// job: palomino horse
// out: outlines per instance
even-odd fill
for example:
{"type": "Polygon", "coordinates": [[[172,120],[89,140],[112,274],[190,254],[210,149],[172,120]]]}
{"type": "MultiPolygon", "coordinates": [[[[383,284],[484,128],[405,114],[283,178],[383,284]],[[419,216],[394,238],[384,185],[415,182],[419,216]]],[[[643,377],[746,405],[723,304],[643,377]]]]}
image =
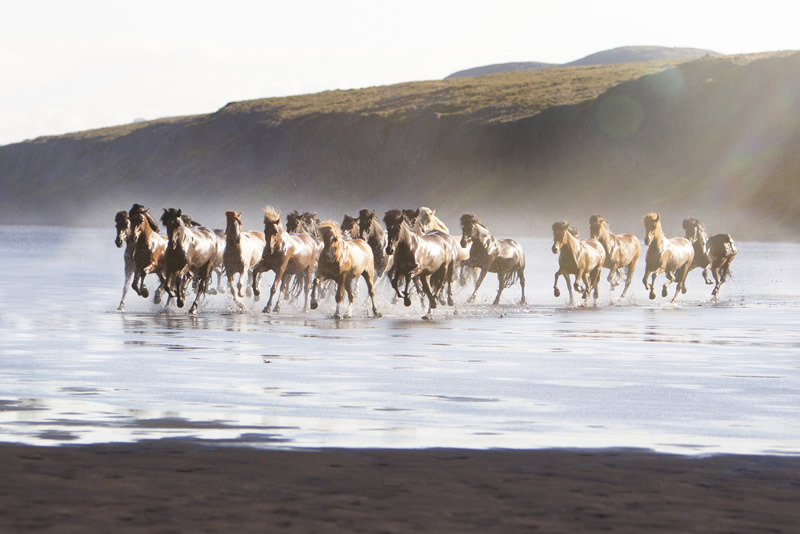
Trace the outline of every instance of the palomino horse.
{"type": "Polygon", "coordinates": [[[166,289],[171,297],[176,297],[178,307],[182,307],[185,301],[186,296],[185,292],[189,279],[196,281],[196,294],[195,299],[190,309],[190,314],[196,313],[199,299],[205,294],[218,251],[218,239],[213,230],[203,227],[188,227],[183,217],[180,209],[164,209],[161,219],[168,232],[168,243],[165,256],[166,266],[166,289]]]}
{"type": "Polygon", "coordinates": [[[729,273],[730,265],[738,252],[732,237],[728,234],[717,234],[709,238],[702,222],[694,218],[688,218],[683,221],[683,227],[686,231],[685,236],[693,245],[695,253],[692,268],[699,267],[703,269],[702,273],[706,284],[716,284],[711,295],[717,298],[721,286],[726,280],[729,273]],[[709,269],[714,277],[714,282],[708,279],[708,274],[709,269]]]}
{"type": "Polygon", "coordinates": [[[579,240],[577,230],[566,221],[553,223],[552,228],[554,240],[552,250],[553,254],[559,254],[559,269],[555,272],[554,289],[554,296],[559,297],[560,292],[557,286],[559,276],[563,276],[566,282],[570,297],[570,304],[574,302],[573,288],[578,291],[582,291],[585,302],[591,292],[596,302],[598,295],[598,283],[602,268],[606,259],[606,253],[601,243],[594,239],[579,240]],[[574,284],[570,285],[569,275],[575,275],[574,284]],[[579,281],[583,284],[582,290],[579,281]]]}
{"type": "Polygon", "coordinates": [[[643,218],[646,234],[644,242],[649,247],[646,253],[646,265],[643,283],[649,291],[649,296],[651,300],[656,298],[654,287],[656,276],[663,271],[668,279],[662,290],[662,297],[666,297],[668,285],[674,281],[677,282],[676,291],[671,303],[675,302],[679,291],[686,292],[685,281],[694,259],[694,250],[690,241],[682,237],[678,237],[667,239],[661,226],[660,215],[656,213],[648,213],[643,218]],[[648,276],[652,277],[648,284],[648,276]]]}
{"type": "Polygon", "coordinates": [[[121,248],[125,245],[123,257],[124,263],[124,281],[121,299],[117,311],[123,311],[130,280],[133,275],[134,267],[133,255],[134,245],[130,224],[129,212],[122,210],[116,213],[115,218],[116,235],[115,244],[117,248],[121,248]]]}
{"type": "Polygon", "coordinates": [[[244,305],[241,299],[245,296],[243,280],[245,275],[253,278],[253,268],[261,259],[266,242],[264,234],[258,231],[242,231],[242,213],[235,211],[226,211],[226,243],[223,258],[224,268],[235,303],[243,310],[244,305]],[[238,282],[234,287],[234,275],[239,273],[238,282]]]}
{"type": "Polygon", "coordinates": [[[450,232],[448,228],[435,214],[435,210],[425,207],[419,207],[419,216],[418,216],[420,224],[424,233],[436,230],[449,234],[450,232]]]}
{"type": "Polygon", "coordinates": [[[386,230],[378,218],[374,210],[364,209],[360,209],[358,220],[358,237],[365,240],[372,250],[374,260],[375,274],[376,279],[382,276],[389,265],[391,257],[386,252],[386,248],[388,241],[386,230]]]}
{"type": "Polygon", "coordinates": [[[478,291],[487,273],[497,273],[499,286],[493,305],[498,305],[503,291],[518,281],[521,286],[521,295],[520,304],[526,304],[525,291],[525,259],[524,252],[520,244],[512,239],[505,239],[499,240],[492,235],[484,224],[480,222],[475,214],[466,213],[461,216],[462,237],[460,244],[461,248],[470,248],[470,265],[480,268],[480,273],[476,281],[474,291],[466,302],[470,303],[474,302],[478,291]]]}
{"type": "MultiPolygon", "coordinates": [[[[289,278],[298,273],[302,275],[304,294],[304,311],[308,311],[308,297],[312,274],[315,266],[320,248],[314,238],[307,233],[295,234],[290,234],[283,229],[279,211],[268,205],[264,210],[264,233],[266,242],[261,259],[253,270],[253,291],[257,301],[261,291],[258,286],[259,274],[270,270],[275,272],[275,278],[271,287],[268,301],[263,310],[264,314],[269,312],[272,301],[280,283],[282,293],[286,293],[289,278]]],[[[276,313],[280,311],[280,293],[272,311],[276,313]]]]}
{"type": "Polygon", "coordinates": [[[606,253],[606,258],[604,267],[609,269],[608,280],[612,292],[619,283],[621,276],[621,270],[625,268],[626,274],[625,286],[619,298],[624,298],[631,284],[634,270],[641,253],[641,245],[638,237],[632,234],[611,234],[607,221],[601,216],[596,214],[590,217],[590,237],[600,242],[606,253]]]}
{"type": "Polygon", "coordinates": [[[432,318],[432,309],[437,308],[437,299],[446,282],[448,288],[447,299],[448,305],[454,305],[452,294],[452,283],[457,254],[454,239],[448,234],[436,231],[420,236],[415,233],[400,210],[389,210],[384,216],[388,237],[386,253],[393,256],[393,274],[391,282],[397,296],[403,297],[405,306],[411,305],[408,289],[411,279],[418,279],[429,302],[428,311],[423,318],[428,319],[432,318]],[[401,276],[405,277],[405,289],[401,296],[398,286],[398,280],[401,276]]]}
{"type": "Polygon", "coordinates": [[[374,317],[382,317],[375,303],[374,286],[374,264],[371,247],[362,239],[351,239],[344,235],[338,225],[334,221],[320,223],[319,228],[322,235],[323,247],[318,259],[311,299],[311,308],[315,310],[318,306],[316,294],[320,280],[334,280],[336,284],[336,292],[335,296],[336,308],[334,318],[341,319],[340,306],[346,291],[349,299],[348,308],[344,315],[345,319],[351,317],[351,310],[354,298],[353,289],[353,281],[361,275],[366,282],[374,317]]]}
{"type": "Polygon", "coordinates": [[[160,235],[158,225],[147,209],[135,203],[130,212],[131,228],[135,245],[133,254],[134,264],[134,274],[132,287],[141,297],[146,298],[150,295],[144,281],[147,274],[156,273],[161,283],[155,293],[154,302],[159,304],[165,283],[165,257],[168,240],[166,236],[160,235]]]}

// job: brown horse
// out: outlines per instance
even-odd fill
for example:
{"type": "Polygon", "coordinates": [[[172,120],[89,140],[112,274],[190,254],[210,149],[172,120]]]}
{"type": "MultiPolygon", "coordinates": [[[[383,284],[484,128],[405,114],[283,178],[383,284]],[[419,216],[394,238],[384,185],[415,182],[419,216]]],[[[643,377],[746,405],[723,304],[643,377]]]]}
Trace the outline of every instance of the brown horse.
{"type": "Polygon", "coordinates": [[[557,286],[559,276],[563,276],[566,282],[570,297],[570,304],[574,303],[573,288],[582,292],[584,301],[586,302],[591,292],[596,302],[598,295],[598,283],[601,271],[606,259],[605,250],[600,242],[594,239],[579,240],[577,230],[566,221],[553,223],[552,228],[554,239],[552,250],[553,254],[559,254],[559,269],[555,272],[554,291],[554,296],[559,297],[560,292],[557,286]],[[569,275],[575,275],[574,284],[570,285],[569,275]],[[583,283],[582,289],[579,282],[583,283]]]}
{"type": "Polygon", "coordinates": [[[694,259],[694,250],[690,241],[682,237],[678,237],[667,239],[661,226],[660,214],[650,213],[643,217],[646,235],[644,242],[649,247],[646,253],[646,267],[643,282],[648,291],[651,300],[656,298],[654,287],[656,276],[664,271],[667,281],[662,289],[662,297],[666,297],[668,285],[674,281],[677,282],[676,290],[671,303],[675,302],[679,291],[686,292],[685,281],[694,259]],[[652,278],[648,284],[648,276],[652,278]]]}
{"type": "Polygon", "coordinates": [[[609,269],[608,280],[612,292],[619,283],[621,276],[621,270],[625,268],[626,274],[625,286],[619,298],[624,298],[632,282],[635,267],[641,254],[641,245],[638,237],[632,234],[611,234],[607,221],[601,216],[596,214],[590,217],[590,237],[600,242],[606,253],[606,258],[604,267],[609,269]]]}
{"type": "Polygon", "coordinates": [[[130,281],[133,275],[134,270],[133,251],[135,246],[132,235],[130,224],[130,219],[128,211],[122,210],[115,213],[115,223],[116,231],[115,244],[117,248],[126,247],[123,254],[124,266],[124,280],[121,299],[117,311],[124,311],[124,305],[130,281]]]}
{"type": "Polygon", "coordinates": [[[264,234],[258,231],[242,231],[242,213],[235,211],[226,211],[226,243],[223,258],[224,268],[235,303],[242,309],[244,305],[241,299],[245,296],[244,287],[242,280],[245,275],[249,275],[252,286],[253,268],[261,259],[266,242],[264,234]],[[238,282],[234,287],[234,276],[239,273],[238,282]]]}
{"type": "Polygon", "coordinates": [[[386,230],[382,223],[381,223],[374,210],[365,209],[361,209],[358,218],[358,237],[362,239],[366,240],[371,249],[373,254],[376,280],[381,277],[388,268],[390,264],[391,256],[387,255],[386,248],[388,241],[386,230]]]}
{"type": "Polygon", "coordinates": [[[371,248],[363,239],[352,239],[344,235],[338,225],[334,221],[320,223],[319,228],[322,235],[323,247],[318,259],[311,299],[311,308],[315,310],[318,306],[316,295],[320,280],[334,280],[336,284],[336,292],[335,296],[336,308],[334,318],[341,319],[340,306],[346,291],[349,301],[348,308],[344,315],[345,319],[351,317],[351,310],[354,298],[353,289],[353,281],[361,275],[366,282],[374,317],[382,317],[375,303],[374,286],[374,262],[371,248]]]}
{"type": "Polygon", "coordinates": [[[526,304],[525,291],[525,259],[524,252],[520,244],[512,239],[498,239],[493,236],[485,225],[478,220],[476,214],[466,213],[461,216],[462,237],[460,243],[461,248],[469,248],[470,252],[469,264],[480,268],[480,273],[476,281],[474,291],[466,302],[470,303],[474,302],[478,291],[485,277],[488,272],[497,273],[499,287],[493,305],[498,305],[504,289],[519,281],[521,286],[521,295],[520,304],[526,304]]]}
{"type": "Polygon", "coordinates": [[[272,311],[276,313],[280,311],[281,294],[287,292],[288,280],[292,275],[301,274],[303,283],[304,296],[304,311],[308,311],[308,297],[312,274],[320,251],[320,247],[313,237],[307,233],[291,234],[284,230],[280,218],[280,211],[268,205],[264,210],[264,232],[266,243],[260,260],[253,270],[253,291],[257,301],[261,291],[258,286],[259,274],[270,270],[275,272],[275,278],[271,287],[268,301],[262,312],[268,313],[279,284],[281,284],[281,293],[278,297],[272,311]]]}
{"type": "Polygon", "coordinates": [[[188,227],[180,209],[164,209],[161,219],[168,232],[168,242],[165,256],[166,268],[166,289],[171,297],[176,297],[178,307],[182,307],[186,298],[185,290],[189,280],[196,281],[196,296],[189,313],[196,313],[199,300],[206,292],[211,272],[218,253],[218,239],[213,230],[203,227],[188,227]]]}
{"type": "Polygon", "coordinates": [[[160,235],[158,225],[147,209],[135,203],[130,212],[131,228],[135,245],[133,254],[134,264],[134,276],[131,288],[144,298],[149,297],[149,292],[144,282],[145,278],[148,274],[154,273],[158,275],[160,284],[155,293],[154,302],[159,304],[165,281],[165,257],[168,240],[166,236],[160,235]]]}
{"type": "Polygon", "coordinates": [[[727,279],[731,263],[738,252],[732,237],[728,234],[717,234],[709,238],[702,222],[694,218],[688,218],[683,221],[683,227],[685,231],[685,236],[693,245],[695,253],[692,268],[699,267],[703,269],[702,274],[706,284],[716,284],[711,294],[716,300],[718,296],[720,287],[727,279]],[[714,283],[707,277],[710,270],[714,278],[714,283]]]}
{"type": "Polygon", "coordinates": [[[437,308],[437,300],[446,283],[448,288],[447,299],[448,305],[454,305],[452,294],[452,283],[457,255],[454,239],[448,234],[436,231],[423,235],[415,234],[401,210],[389,210],[384,217],[388,236],[386,253],[394,256],[391,282],[397,296],[403,298],[405,306],[412,305],[408,290],[409,285],[413,278],[419,280],[425,295],[428,297],[429,307],[424,319],[432,319],[432,309],[437,308]],[[405,287],[402,296],[398,286],[398,281],[401,276],[405,278],[405,287]]]}
{"type": "MultiPolygon", "coordinates": [[[[456,241],[458,254],[457,263],[460,269],[459,277],[459,281],[462,286],[466,284],[468,279],[477,280],[478,272],[478,267],[468,262],[470,258],[470,245],[464,246],[461,245],[461,240],[454,237],[456,241]]],[[[426,233],[437,230],[446,233],[450,234],[449,230],[443,221],[436,216],[436,210],[425,207],[420,207],[418,211],[419,212],[418,219],[422,232],[426,233]]]]}

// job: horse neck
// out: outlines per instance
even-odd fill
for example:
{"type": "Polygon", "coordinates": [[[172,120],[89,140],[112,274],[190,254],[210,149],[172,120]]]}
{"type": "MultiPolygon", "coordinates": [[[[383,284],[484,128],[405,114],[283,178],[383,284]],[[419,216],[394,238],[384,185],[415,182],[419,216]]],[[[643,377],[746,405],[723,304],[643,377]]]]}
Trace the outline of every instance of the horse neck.
{"type": "Polygon", "coordinates": [[[566,240],[566,244],[562,247],[562,251],[567,250],[576,260],[582,252],[584,246],[580,239],[575,236],[568,230],[566,230],[565,234],[567,238],[566,240]]]}
{"type": "Polygon", "coordinates": [[[267,231],[267,227],[265,227],[265,238],[267,246],[270,252],[274,253],[280,249],[280,245],[284,240],[284,239],[287,234],[281,226],[277,226],[274,232],[271,233],[267,231]]]}
{"type": "Polygon", "coordinates": [[[241,242],[241,226],[238,222],[234,221],[228,221],[225,234],[226,236],[226,248],[229,246],[240,246],[241,242]]]}
{"type": "Polygon", "coordinates": [[[660,224],[656,224],[652,232],[653,238],[650,244],[651,247],[655,246],[657,249],[662,250],[668,245],[668,241],[666,237],[660,224]]]}
{"type": "Polygon", "coordinates": [[[610,230],[605,225],[601,225],[596,238],[595,239],[602,245],[605,250],[608,255],[616,248],[617,240],[616,236],[610,232],[610,230]]]}
{"type": "Polygon", "coordinates": [[[478,237],[477,239],[473,239],[473,244],[478,246],[478,252],[482,252],[487,255],[490,255],[497,247],[497,240],[488,230],[488,229],[480,225],[475,225],[474,227],[478,237]]]}
{"type": "Polygon", "coordinates": [[[402,244],[412,255],[415,255],[419,244],[419,237],[411,228],[406,221],[403,221],[400,226],[397,244],[397,248],[400,249],[402,244]]]}

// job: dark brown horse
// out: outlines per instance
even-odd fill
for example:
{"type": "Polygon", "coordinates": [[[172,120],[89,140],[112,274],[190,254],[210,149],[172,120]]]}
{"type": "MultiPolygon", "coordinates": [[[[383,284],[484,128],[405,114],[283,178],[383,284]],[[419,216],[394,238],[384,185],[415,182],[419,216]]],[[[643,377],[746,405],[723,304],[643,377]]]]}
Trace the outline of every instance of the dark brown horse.
{"type": "Polygon", "coordinates": [[[596,301],[598,297],[598,283],[601,271],[605,261],[606,254],[602,245],[595,239],[578,240],[578,231],[566,221],[552,223],[553,239],[552,254],[559,254],[559,269],[555,272],[554,289],[554,296],[559,297],[560,292],[557,286],[559,276],[563,276],[566,282],[570,297],[570,304],[574,303],[573,289],[582,292],[584,301],[586,301],[591,293],[596,301]],[[570,285],[569,275],[574,275],[574,283],[570,285]]]}
{"type": "Polygon", "coordinates": [[[223,259],[225,271],[234,300],[240,309],[245,307],[241,299],[245,296],[243,280],[245,274],[251,278],[250,284],[253,285],[253,268],[261,259],[265,245],[265,237],[263,233],[258,231],[242,231],[242,213],[235,211],[226,211],[226,244],[223,259]],[[238,273],[238,283],[234,286],[234,277],[238,273]]]}
{"type": "Polygon", "coordinates": [[[168,236],[168,241],[165,259],[166,263],[166,289],[170,296],[176,298],[178,307],[182,307],[186,299],[186,287],[191,279],[196,282],[196,294],[195,299],[190,309],[190,314],[196,313],[199,300],[206,292],[211,272],[218,254],[218,239],[213,230],[203,227],[191,227],[187,226],[180,209],[164,209],[161,219],[167,230],[168,236]]]}
{"type": "MultiPolygon", "coordinates": [[[[278,288],[281,283],[281,293],[286,293],[289,278],[297,273],[302,275],[304,294],[304,311],[308,311],[308,298],[312,274],[321,248],[312,236],[306,233],[296,234],[291,234],[285,231],[282,225],[279,211],[271,206],[267,206],[264,211],[264,233],[266,242],[260,262],[253,269],[253,291],[257,301],[260,294],[260,289],[257,283],[259,273],[271,271],[275,272],[275,278],[271,287],[268,301],[263,310],[264,314],[269,312],[272,301],[278,288]]],[[[279,294],[272,311],[276,313],[280,311],[281,294],[279,294]]]]}
{"type": "Polygon", "coordinates": [[[667,281],[662,289],[662,297],[667,297],[667,288],[673,281],[677,282],[675,293],[671,303],[675,302],[679,291],[686,292],[685,281],[694,259],[694,248],[690,241],[682,237],[666,238],[661,225],[660,215],[656,213],[648,213],[643,218],[646,235],[644,242],[649,247],[646,253],[646,267],[643,282],[648,291],[651,300],[656,298],[654,287],[656,276],[664,271],[667,281]],[[648,277],[652,278],[648,284],[648,277]]]}
{"type": "Polygon", "coordinates": [[[485,225],[479,221],[476,215],[472,213],[465,213],[461,217],[462,236],[460,246],[470,250],[469,265],[478,267],[481,271],[476,281],[474,291],[466,302],[470,303],[474,302],[478,291],[487,273],[497,273],[499,287],[493,305],[498,305],[503,291],[518,281],[521,286],[521,295],[520,304],[526,304],[525,291],[525,276],[524,272],[526,263],[523,249],[519,243],[512,239],[498,239],[493,236],[485,225]]]}
{"type": "Polygon", "coordinates": [[[730,265],[738,252],[732,237],[728,234],[716,234],[708,239],[704,224],[695,218],[688,218],[683,221],[683,227],[685,231],[685,236],[693,245],[695,253],[692,268],[698,267],[703,269],[702,274],[706,284],[716,284],[711,294],[716,300],[718,296],[720,287],[727,279],[730,269],[730,265]],[[709,270],[715,279],[713,283],[708,277],[709,270]]]}
{"type": "Polygon", "coordinates": [[[361,209],[357,220],[358,226],[358,237],[362,239],[366,240],[372,251],[374,260],[375,276],[376,280],[381,277],[388,267],[391,257],[386,252],[386,247],[388,243],[386,229],[380,221],[374,210],[365,209],[361,209]]]}
{"type": "Polygon", "coordinates": [[[621,276],[621,270],[625,269],[626,273],[625,286],[619,298],[624,298],[631,284],[634,270],[641,253],[641,245],[638,237],[632,234],[611,234],[607,221],[601,216],[595,214],[590,217],[590,237],[600,242],[606,252],[605,267],[609,269],[608,280],[612,292],[619,283],[621,276]]]}
{"type": "Polygon", "coordinates": [[[427,313],[423,318],[428,319],[432,318],[432,309],[436,308],[438,296],[446,284],[448,288],[447,299],[448,305],[454,305],[452,294],[452,283],[457,255],[455,242],[451,235],[436,231],[422,236],[415,233],[400,210],[389,210],[384,217],[388,238],[386,253],[394,256],[393,263],[392,285],[397,296],[403,298],[405,306],[410,306],[411,302],[408,290],[410,282],[417,278],[421,283],[424,293],[428,298],[429,305],[427,313]],[[401,296],[398,284],[399,277],[405,277],[405,288],[401,296]]]}
{"type": "Polygon", "coordinates": [[[315,310],[318,306],[316,295],[318,286],[321,280],[333,280],[336,284],[336,292],[335,296],[336,308],[334,318],[338,319],[342,318],[340,307],[346,291],[349,301],[348,308],[344,315],[345,319],[351,317],[351,310],[354,298],[353,287],[353,281],[362,276],[366,283],[374,317],[382,317],[375,303],[374,286],[374,264],[371,249],[363,239],[352,239],[344,234],[335,222],[329,221],[321,223],[319,227],[323,240],[323,248],[319,256],[312,290],[311,303],[311,308],[315,310]]]}
{"type": "Polygon", "coordinates": [[[130,220],[134,243],[133,257],[134,261],[134,275],[132,287],[137,293],[145,299],[150,295],[145,283],[145,278],[148,274],[155,273],[159,278],[159,286],[155,293],[154,302],[159,304],[165,283],[165,254],[168,241],[167,237],[159,234],[159,226],[147,209],[135,203],[130,212],[130,220]]]}
{"type": "Polygon", "coordinates": [[[128,211],[122,210],[115,213],[115,223],[116,231],[115,244],[117,248],[125,247],[123,255],[124,265],[124,280],[121,299],[118,307],[118,311],[123,311],[126,297],[130,281],[133,275],[134,267],[133,255],[134,245],[130,224],[130,219],[128,211]]]}

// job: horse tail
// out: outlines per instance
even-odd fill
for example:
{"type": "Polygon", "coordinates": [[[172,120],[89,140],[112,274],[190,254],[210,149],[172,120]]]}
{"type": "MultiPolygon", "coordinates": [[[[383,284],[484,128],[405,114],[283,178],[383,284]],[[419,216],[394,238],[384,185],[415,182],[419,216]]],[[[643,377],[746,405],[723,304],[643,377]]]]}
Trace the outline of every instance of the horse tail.
{"type": "Polygon", "coordinates": [[[516,270],[504,273],[501,282],[503,289],[507,289],[516,284],[519,278],[516,270]]]}

